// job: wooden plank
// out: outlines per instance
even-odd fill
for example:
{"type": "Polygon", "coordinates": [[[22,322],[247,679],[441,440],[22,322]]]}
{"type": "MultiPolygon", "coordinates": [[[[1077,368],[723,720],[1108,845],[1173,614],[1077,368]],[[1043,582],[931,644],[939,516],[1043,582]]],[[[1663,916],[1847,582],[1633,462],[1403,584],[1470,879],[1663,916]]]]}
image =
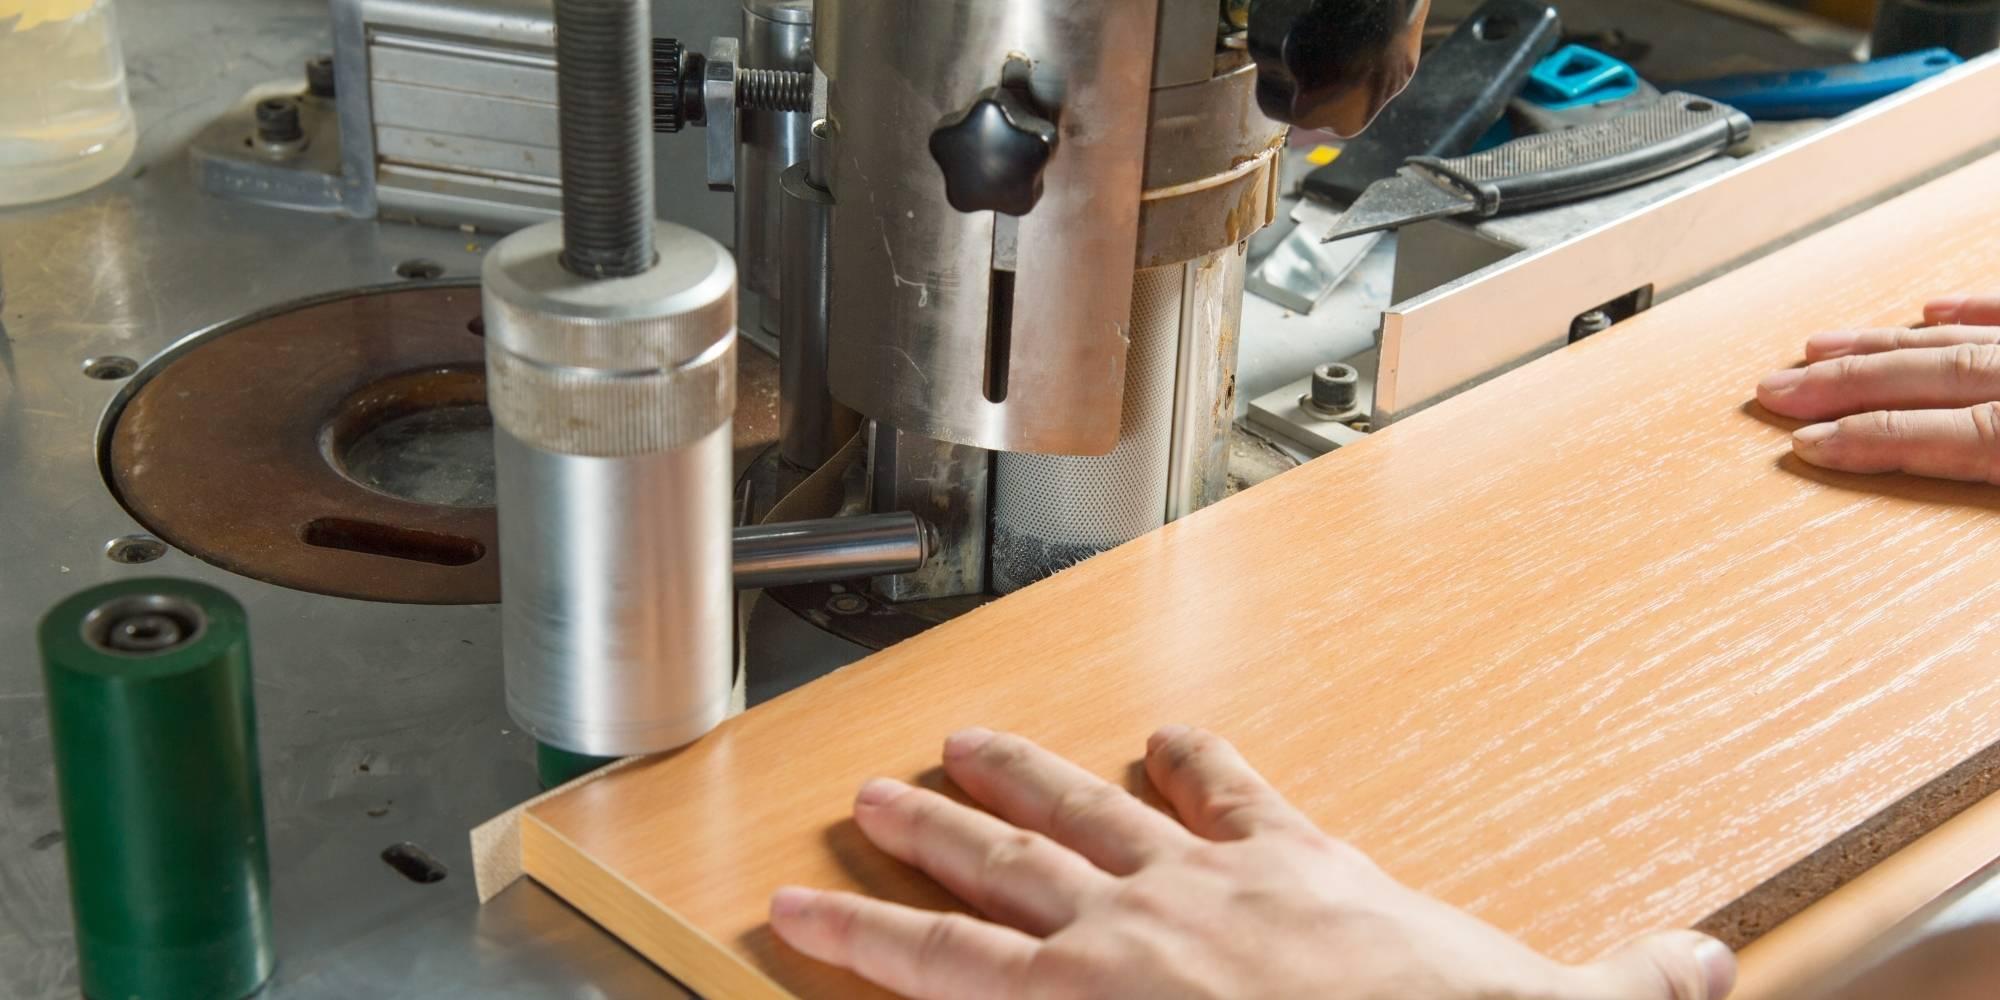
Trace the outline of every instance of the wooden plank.
{"type": "Polygon", "coordinates": [[[2000,796],[1987,796],[1750,944],[1739,956],[1739,978],[1730,1000],[1780,1000],[1819,995],[1818,987],[1831,985],[1858,972],[1862,964],[1883,958],[1870,946],[1920,914],[1949,890],[1977,877],[2000,853],[2000,796]]]}
{"type": "MultiPolygon", "coordinates": [[[[1024,732],[1100,773],[1129,781],[1146,733],[1174,721],[1224,732],[1308,813],[1407,882],[1472,911],[1562,959],[1581,960],[1641,929],[1698,923],[1763,884],[1758,913],[1733,912],[1725,927],[1749,935],[1787,916],[1771,881],[1824,894],[1899,844],[1865,834],[1822,849],[1907,796],[1916,809],[1946,809],[1979,793],[1912,795],[2000,738],[2000,492],[1985,486],[1819,473],[1788,458],[1788,427],[1748,405],[1758,375],[1798,359],[1804,337],[1820,328],[1912,322],[1928,294],[1993,284],[2000,275],[2000,157],[1986,159],[1334,454],[749,712],[694,746],[578,787],[529,809],[522,832],[526,871],[708,996],[861,996],[860,982],[786,951],[764,923],[768,893],[782,883],[855,888],[922,905],[950,905],[939,888],[869,848],[847,818],[853,790],[868,776],[930,773],[947,733],[972,723],[1024,732]]],[[[1985,781],[1995,769],[1961,767],[1951,773],[1985,781]]],[[[1865,829],[1906,830],[1908,816],[1865,829]]]]}

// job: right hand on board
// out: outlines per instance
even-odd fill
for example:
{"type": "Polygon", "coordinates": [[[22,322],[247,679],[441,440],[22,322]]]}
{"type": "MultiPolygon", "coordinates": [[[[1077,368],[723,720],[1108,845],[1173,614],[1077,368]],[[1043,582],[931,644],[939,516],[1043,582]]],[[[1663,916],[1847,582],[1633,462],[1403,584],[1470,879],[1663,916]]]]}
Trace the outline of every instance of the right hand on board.
{"type": "Polygon", "coordinates": [[[2000,293],[1944,297],[1926,304],[1921,327],[1832,331],[1814,335],[1806,344],[1807,365],[1766,374],[1757,387],[1757,400],[1772,413],[1812,422],[1794,432],[1794,451],[1803,461],[1830,469],[1859,473],[1906,472],[1924,476],[2000,484],[2000,293]]]}
{"type": "Polygon", "coordinates": [[[1559,964],[1471,915],[1397,883],[1354,848],[1320,831],[1259,776],[1228,742],[1198,730],[1170,726],[1149,739],[1144,764],[1150,780],[1171,806],[1172,816],[1019,736],[967,729],[946,742],[943,766],[954,782],[991,813],[898,781],[877,778],[863,787],[855,803],[855,821],[874,845],[929,874],[984,917],[937,913],[843,892],[783,888],[771,900],[771,926],[792,947],[906,995],[928,1000],[998,998],[1190,998],[1200,1000],[1312,997],[1337,1000],[1722,1000],[1734,983],[1734,957],[1720,942],[1689,930],[1649,934],[1589,965],[1559,964]]]}

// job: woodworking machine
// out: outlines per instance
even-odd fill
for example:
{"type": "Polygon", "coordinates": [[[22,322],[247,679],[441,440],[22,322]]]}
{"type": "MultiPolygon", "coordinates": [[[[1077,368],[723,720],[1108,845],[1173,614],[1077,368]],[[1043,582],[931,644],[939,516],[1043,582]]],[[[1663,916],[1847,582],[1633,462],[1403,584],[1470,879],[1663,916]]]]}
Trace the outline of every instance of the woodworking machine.
{"type": "MultiPolygon", "coordinates": [[[[1116,4],[747,0],[737,34],[695,43],[655,36],[637,0],[562,0],[549,9],[491,0],[471,4],[336,0],[332,130],[298,127],[338,146],[337,168],[219,141],[195,152],[205,184],[223,195],[292,202],[278,191],[312,191],[307,207],[517,231],[491,247],[483,263],[484,390],[493,423],[496,525],[485,545],[497,549],[508,699],[513,718],[545,745],[597,758],[668,749],[700,736],[730,712],[735,659],[731,530],[774,509],[808,510],[821,521],[760,532],[820,537],[833,559],[794,567],[790,583],[856,580],[885,607],[956,598],[919,625],[1032,582],[1215,501],[1226,493],[1247,240],[1275,216],[1287,124],[1356,133],[1412,74],[1427,5],[1419,0],[1135,0],[1116,4]],[[734,254],[703,232],[654,221],[654,133],[699,152],[707,186],[734,193],[734,254]],[[739,332],[779,346],[778,446],[749,469],[738,505],[732,456],[739,332]],[[807,473],[839,481],[810,504],[790,498],[807,473]],[[900,535],[882,546],[842,512],[900,535]],[[472,137],[453,125],[471,116],[486,126],[472,137]]],[[[354,549],[451,544],[349,515],[316,537],[354,549]]]]}
{"type": "MultiPolygon", "coordinates": [[[[1961,67],[1769,153],[1748,149],[1618,194],[1509,219],[1423,223],[1364,259],[1310,318],[1246,292],[1246,275],[1295,209],[1301,169],[1333,157],[1410,80],[1421,43],[1514,46],[1491,60],[1524,69],[1568,29],[1609,38],[1586,4],[1465,0],[1428,34],[1426,0],[186,0],[176,13],[125,0],[126,54],[143,137],[134,170],[97,193],[0,213],[0,503],[4,637],[26,651],[38,616],[90,584],[187,577],[91,610],[87,656],[183,653],[209,626],[160,614],[197,592],[233,627],[225,684],[254,640],[264,793],[237,796],[235,822],[269,829],[276,982],[310,995],[593,993],[589,981],[658,984],[644,964],[526,884],[469,913],[405,895],[468,867],[463,830],[532,792],[616,757],[682,747],[737,711],[1127,541],[1618,319],[1751,255],[1971,155],[1984,140],[1941,119],[2000,93],[1990,59],[1961,67]],[[301,61],[304,78],[259,83],[258,74],[301,61]],[[371,882],[323,859],[364,855],[371,882]],[[1841,171],[1863,151],[1887,167],[1841,171]],[[287,951],[302,938],[338,960],[287,951]]],[[[32,668],[1,669],[0,738],[1,833],[0,906],[0,995],[71,993],[57,819],[32,668]]],[[[1800,45],[1751,68],[1788,69],[1830,56],[1800,45]]],[[[272,941],[256,935],[246,967],[269,976],[272,941]]],[[[1604,2],[1624,24],[1660,4],[1604,2]]]]}

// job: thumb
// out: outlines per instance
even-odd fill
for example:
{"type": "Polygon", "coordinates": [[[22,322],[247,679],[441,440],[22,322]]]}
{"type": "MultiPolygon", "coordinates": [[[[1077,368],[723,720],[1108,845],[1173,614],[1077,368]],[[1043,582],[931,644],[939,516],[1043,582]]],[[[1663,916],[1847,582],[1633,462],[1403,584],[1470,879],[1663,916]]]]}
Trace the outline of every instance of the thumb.
{"type": "Polygon", "coordinates": [[[1735,954],[1717,939],[1692,931],[1667,931],[1640,936],[1593,964],[1580,968],[1589,990],[1580,995],[1596,1000],[1723,1000],[1733,988],[1736,974],[1735,954]]]}

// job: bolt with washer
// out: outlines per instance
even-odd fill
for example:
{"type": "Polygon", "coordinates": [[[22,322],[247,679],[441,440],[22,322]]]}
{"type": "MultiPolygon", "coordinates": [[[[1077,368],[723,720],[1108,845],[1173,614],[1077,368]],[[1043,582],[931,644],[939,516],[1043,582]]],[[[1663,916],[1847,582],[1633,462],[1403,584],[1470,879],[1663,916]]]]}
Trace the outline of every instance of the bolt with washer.
{"type": "Polygon", "coordinates": [[[256,129],[255,139],[258,146],[266,151],[276,153],[290,153],[303,149],[306,144],[299,100],[295,97],[271,97],[258,101],[254,110],[256,129]]]}
{"type": "Polygon", "coordinates": [[[1359,373],[1353,366],[1342,363],[1330,363],[1317,366],[1313,369],[1309,390],[1299,398],[1299,407],[1310,415],[1325,420],[1345,421],[1359,415],[1359,373]]]}

